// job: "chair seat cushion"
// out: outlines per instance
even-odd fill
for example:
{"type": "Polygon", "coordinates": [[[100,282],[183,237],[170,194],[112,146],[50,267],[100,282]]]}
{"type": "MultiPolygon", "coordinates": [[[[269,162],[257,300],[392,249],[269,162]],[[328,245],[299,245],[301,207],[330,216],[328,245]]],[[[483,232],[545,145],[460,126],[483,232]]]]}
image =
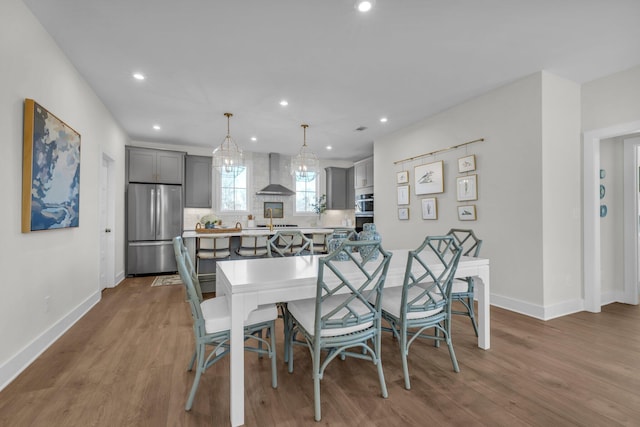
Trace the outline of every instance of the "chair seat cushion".
{"type": "Polygon", "coordinates": [[[205,251],[200,251],[197,253],[197,257],[201,259],[211,259],[226,258],[230,256],[230,252],[227,250],[212,251],[208,251],[204,250],[205,251]]]}
{"type": "Polygon", "coordinates": [[[259,256],[264,256],[268,253],[267,252],[266,248],[240,248],[237,250],[237,254],[241,256],[246,256],[250,257],[259,256]]]}
{"type": "MultiPolygon", "coordinates": [[[[287,306],[290,313],[304,329],[312,335],[314,334],[315,316],[316,305],[315,298],[290,302],[287,306]]],[[[372,321],[348,327],[323,329],[321,332],[321,337],[331,337],[344,335],[367,329],[373,325],[372,321]]],[[[322,314],[328,313],[344,302],[350,295],[346,294],[330,296],[322,302],[322,314]]],[[[357,313],[363,315],[369,313],[370,309],[361,301],[356,299],[349,304],[350,308],[357,313]]],[[[339,318],[347,314],[347,310],[343,307],[334,317],[339,318]]]]}
{"type": "MultiPolygon", "coordinates": [[[[205,321],[205,329],[207,333],[214,333],[230,329],[231,325],[227,299],[224,297],[216,297],[202,301],[200,305],[205,321]]],[[[275,304],[268,304],[259,307],[250,313],[249,318],[244,322],[245,326],[252,325],[277,319],[278,312],[275,304]]]]}
{"type": "MultiPolygon", "coordinates": [[[[400,318],[401,312],[401,306],[403,286],[397,286],[399,287],[386,288],[383,290],[382,301],[382,310],[396,318],[400,318]]],[[[439,307],[430,310],[415,312],[411,312],[407,313],[407,319],[418,319],[427,318],[443,311],[445,307],[439,307]]],[[[408,292],[407,299],[410,301],[419,296],[424,290],[424,289],[417,287],[411,287],[408,292]]],[[[442,300],[441,295],[433,295],[433,299],[437,302],[442,300]]],[[[429,298],[425,295],[422,300],[422,303],[426,303],[429,298]]],[[[416,302],[420,303],[421,301],[416,302]]]]}

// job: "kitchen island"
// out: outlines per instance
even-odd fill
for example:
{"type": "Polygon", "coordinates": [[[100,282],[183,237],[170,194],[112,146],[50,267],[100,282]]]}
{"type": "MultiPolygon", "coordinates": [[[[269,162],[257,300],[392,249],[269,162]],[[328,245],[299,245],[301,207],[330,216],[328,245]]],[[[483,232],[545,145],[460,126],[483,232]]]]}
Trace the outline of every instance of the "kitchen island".
{"type": "MultiPolygon", "coordinates": [[[[230,238],[230,255],[223,260],[233,260],[247,257],[239,255],[237,251],[241,246],[242,237],[263,237],[267,238],[279,231],[300,231],[304,234],[309,237],[321,235],[325,238],[332,234],[336,228],[324,227],[274,227],[272,231],[267,227],[259,227],[243,229],[239,230],[230,228],[229,232],[199,232],[196,230],[185,230],[182,236],[186,245],[192,260],[197,263],[197,248],[203,247],[204,239],[230,238]]],[[[203,292],[215,292],[215,282],[216,260],[212,259],[200,259],[199,272],[202,276],[200,280],[203,292]]]]}

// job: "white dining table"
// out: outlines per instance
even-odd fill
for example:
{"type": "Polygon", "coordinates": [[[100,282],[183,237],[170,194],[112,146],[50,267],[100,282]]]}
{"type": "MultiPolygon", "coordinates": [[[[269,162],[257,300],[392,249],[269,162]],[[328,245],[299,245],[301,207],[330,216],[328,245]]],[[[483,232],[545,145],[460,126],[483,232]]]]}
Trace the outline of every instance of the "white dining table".
{"type": "MultiPolygon", "coordinates": [[[[281,302],[285,302],[315,297],[319,259],[326,255],[309,255],[292,257],[229,260],[217,263],[217,296],[225,295],[229,304],[231,319],[230,360],[230,418],[232,426],[244,425],[244,405],[245,401],[244,378],[244,322],[252,311],[260,305],[281,302]]],[[[478,346],[485,350],[490,348],[490,272],[488,259],[462,256],[455,274],[457,278],[473,276],[479,278],[475,280],[475,297],[478,303],[478,346]]],[[[385,288],[402,285],[406,264],[408,249],[390,250],[393,254],[385,283],[385,288]]]]}

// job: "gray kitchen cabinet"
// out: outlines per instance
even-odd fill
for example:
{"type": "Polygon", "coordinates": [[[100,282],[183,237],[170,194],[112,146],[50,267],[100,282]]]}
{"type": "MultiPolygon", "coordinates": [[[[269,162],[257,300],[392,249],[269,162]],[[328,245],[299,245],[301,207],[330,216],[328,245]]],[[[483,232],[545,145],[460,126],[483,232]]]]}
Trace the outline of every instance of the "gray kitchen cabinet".
{"type": "Polygon", "coordinates": [[[194,208],[212,208],[212,158],[209,156],[197,156],[187,155],[185,165],[186,165],[185,174],[185,207],[194,208]]]}
{"type": "Polygon", "coordinates": [[[184,161],[185,153],[165,150],[158,150],[136,147],[127,147],[127,160],[128,182],[149,183],[176,184],[182,184],[184,176],[184,161]]]}
{"type": "Polygon", "coordinates": [[[354,178],[355,168],[351,167],[347,169],[346,184],[346,209],[355,209],[355,197],[354,182],[354,178]]]}
{"type": "Polygon", "coordinates": [[[368,187],[373,187],[373,157],[371,157],[354,163],[354,188],[356,189],[368,187]]]}
{"type": "MultiPolygon", "coordinates": [[[[350,206],[347,201],[348,199],[348,194],[353,193],[353,184],[348,188],[348,172],[350,168],[330,167],[325,168],[326,174],[326,190],[327,198],[326,203],[327,209],[340,210],[353,208],[353,201],[350,206]]],[[[350,197],[353,199],[353,195],[350,197]]]]}

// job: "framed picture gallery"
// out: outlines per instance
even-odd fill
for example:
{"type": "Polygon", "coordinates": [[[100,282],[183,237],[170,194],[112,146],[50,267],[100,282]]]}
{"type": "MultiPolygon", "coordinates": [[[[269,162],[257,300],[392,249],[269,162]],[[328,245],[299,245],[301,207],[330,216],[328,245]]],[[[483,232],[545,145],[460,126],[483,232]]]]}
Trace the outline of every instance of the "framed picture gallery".
{"type": "Polygon", "coordinates": [[[478,198],[477,175],[473,175],[463,176],[457,178],[457,201],[468,201],[477,200],[478,198]]]}
{"type": "Polygon", "coordinates": [[[417,166],[416,165],[414,174],[415,178],[415,193],[416,195],[440,193],[444,192],[443,167],[443,161],[439,161],[431,163],[417,166]]]}
{"type": "Polygon", "coordinates": [[[408,205],[410,201],[410,198],[409,185],[403,185],[397,187],[397,204],[400,205],[408,205]]]}
{"type": "Polygon", "coordinates": [[[461,173],[465,172],[474,171],[476,170],[476,166],[475,155],[468,155],[470,156],[463,157],[458,159],[458,172],[461,173]]]}
{"type": "Polygon", "coordinates": [[[437,220],[437,198],[425,198],[427,199],[422,199],[421,203],[422,211],[422,219],[427,220],[437,220]]]}
{"type": "Polygon", "coordinates": [[[409,183],[409,171],[400,171],[402,172],[397,172],[396,177],[396,183],[399,184],[404,184],[409,183]]]}
{"type": "Polygon", "coordinates": [[[477,219],[476,214],[476,206],[474,205],[462,205],[457,207],[458,213],[458,219],[461,221],[474,221],[477,219]]]}
{"type": "Polygon", "coordinates": [[[408,220],[409,218],[409,208],[407,207],[403,207],[405,208],[398,208],[398,219],[401,220],[408,220]]]}

